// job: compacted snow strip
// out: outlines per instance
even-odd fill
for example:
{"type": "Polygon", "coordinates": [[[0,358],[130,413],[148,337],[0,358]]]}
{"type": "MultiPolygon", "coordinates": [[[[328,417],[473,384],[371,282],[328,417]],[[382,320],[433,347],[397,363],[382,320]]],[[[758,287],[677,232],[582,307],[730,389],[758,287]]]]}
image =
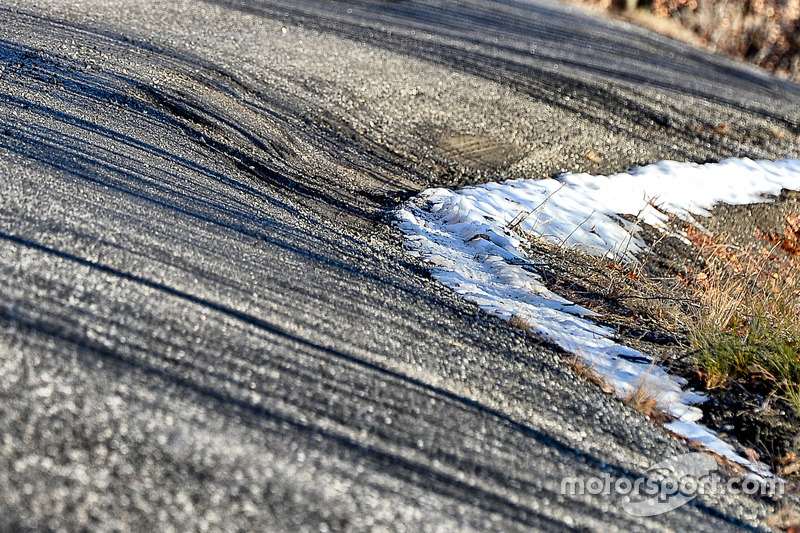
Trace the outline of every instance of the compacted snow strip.
{"type": "Polygon", "coordinates": [[[783,189],[800,190],[800,160],[764,161],[729,159],[719,163],[702,165],[666,161],[611,176],[568,174],[551,179],[519,180],[481,185],[460,190],[429,189],[400,208],[397,213],[399,228],[405,233],[410,253],[432,264],[432,277],[483,309],[507,320],[516,315],[530,324],[532,332],[583,359],[623,397],[642,386],[656,399],[658,407],[676,418],[666,428],[755,471],[766,472],[764,465],[753,463],[737,454],[732,446],[719,439],[714,432],[698,423],[703,413],[695,406],[706,398],[684,387],[687,382],[666,372],[647,355],[615,342],[612,330],[590,320],[593,313],[547,290],[536,271],[536,266],[523,250],[521,235],[537,236],[557,245],[633,263],[647,251],[638,234],[641,221],[664,230],[671,217],[693,222],[695,215],[707,216],[716,203],[743,204],[768,201],[783,189]],[[618,215],[630,215],[638,220],[632,223],[618,215]]]}

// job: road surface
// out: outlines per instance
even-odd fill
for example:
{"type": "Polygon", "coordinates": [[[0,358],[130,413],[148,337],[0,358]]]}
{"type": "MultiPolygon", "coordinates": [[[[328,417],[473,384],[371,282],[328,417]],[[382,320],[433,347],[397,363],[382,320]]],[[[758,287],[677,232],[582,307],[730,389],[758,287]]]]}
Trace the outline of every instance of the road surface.
{"type": "Polygon", "coordinates": [[[666,515],[639,519],[622,511],[620,496],[561,495],[564,477],[638,477],[651,465],[688,447],[571,373],[560,354],[454,297],[408,256],[391,221],[391,208],[426,187],[549,175],[562,171],[610,172],[662,159],[705,161],[731,156],[798,157],[799,86],[570,6],[542,1],[296,1],[0,0],[0,520],[0,531],[40,530],[413,531],[720,531],[760,529],[767,509],[760,501],[726,496],[705,496],[666,515]]]}

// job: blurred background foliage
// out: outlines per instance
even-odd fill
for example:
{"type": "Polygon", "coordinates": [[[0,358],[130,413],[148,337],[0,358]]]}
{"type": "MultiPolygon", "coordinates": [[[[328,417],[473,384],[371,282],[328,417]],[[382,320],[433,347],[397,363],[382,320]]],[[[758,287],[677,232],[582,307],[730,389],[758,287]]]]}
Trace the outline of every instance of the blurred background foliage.
{"type": "Polygon", "coordinates": [[[800,81],[799,63],[800,59],[800,0],[580,0],[601,8],[617,12],[638,23],[642,23],[679,38],[684,37],[715,52],[722,53],[753,64],[795,81],[800,81]],[[664,22],[680,26],[682,31],[671,30],[664,22]]]}

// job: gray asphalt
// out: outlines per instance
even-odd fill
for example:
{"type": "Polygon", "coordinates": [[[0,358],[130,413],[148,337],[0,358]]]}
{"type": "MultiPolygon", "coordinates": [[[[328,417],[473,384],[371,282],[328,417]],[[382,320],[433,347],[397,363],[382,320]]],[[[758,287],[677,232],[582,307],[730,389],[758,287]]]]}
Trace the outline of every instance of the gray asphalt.
{"type": "Polygon", "coordinates": [[[568,6],[540,1],[397,2],[61,0],[38,2],[1,0],[0,16],[0,531],[350,531],[373,530],[414,531],[716,531],[761,529],[768,506],[745,497],[707,496],[661,517],[637,518],[624,513],[618,496],[564,496],[559,491],[564,476],[637,476],[663,458],[688,450],[685,444],[571,374],[561,355],[456,299],[403,253],[402,239],[391,224],[391,209],[423,188],[574,171],[609,172],[664,158],[703,161],[731,156],[778,157],[799,156],[800,88],[762,73],[568,6]]]}

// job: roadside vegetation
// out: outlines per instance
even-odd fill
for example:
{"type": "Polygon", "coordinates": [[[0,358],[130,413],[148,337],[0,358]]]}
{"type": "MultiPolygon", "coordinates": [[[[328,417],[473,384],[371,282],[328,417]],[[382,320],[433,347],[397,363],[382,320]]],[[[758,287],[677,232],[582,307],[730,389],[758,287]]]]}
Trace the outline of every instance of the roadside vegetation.
{"type": "Polygon", "coordinates": [[[689,332],[691,347],[696,355],[700,374],[708,388],[726,387],[735,383],[763,396],[767,401],[774,397],[782,398],[800,415],[800,289],[798,285],[800,242],[800,218],[789,215],[783,233],[762,236],[766,245],[757,255],[724,243],[724,239],[711,240],[695,232],[693,240],[705,257],[708,266],[691,281],[691,287],[701,305],[699,318],[689,332]]]}
{"type": "MultiPolygon", "coordinates": [[[[600,314],[600,322],[615,329],[618,341],[657,357],[661,364],[689,380],[691,386],[706,392],[711,400],[701,406],[706,413],[706,422],[720,431],[734,435],[742,445],[742,453],[770,463],[786,475],[800,472],[800,443],[796,442],[800,429],[800,214],[776,214],[774,233],[746,230],[746,244],[724,235],[713,237],[693,225],[672,221],[684,238],[667,237],[652,228],[642,226],[643,236],[652,250],[642,262],[634,266],[609,258],[599,258],[551,244],[527,234],[526,252],[537,261],[537,270],[550,289],[600,314]]],[[[636,390],[622,401],[646,416],[662,422],[667,416],[655,409],[655,401],[642,390],[636,390]]],[[[584,363],[574,359],[568,361],[575,373],[606,390],[609,386],[584,363]]]]}
{"type": "Polygon", "coordinates": [[[588,4],[613,12],[633,22],[644,25],[656,31],[756,65],[786,78],[800,81],[800,0],[572,0],[579,3],[588,4]]]}

